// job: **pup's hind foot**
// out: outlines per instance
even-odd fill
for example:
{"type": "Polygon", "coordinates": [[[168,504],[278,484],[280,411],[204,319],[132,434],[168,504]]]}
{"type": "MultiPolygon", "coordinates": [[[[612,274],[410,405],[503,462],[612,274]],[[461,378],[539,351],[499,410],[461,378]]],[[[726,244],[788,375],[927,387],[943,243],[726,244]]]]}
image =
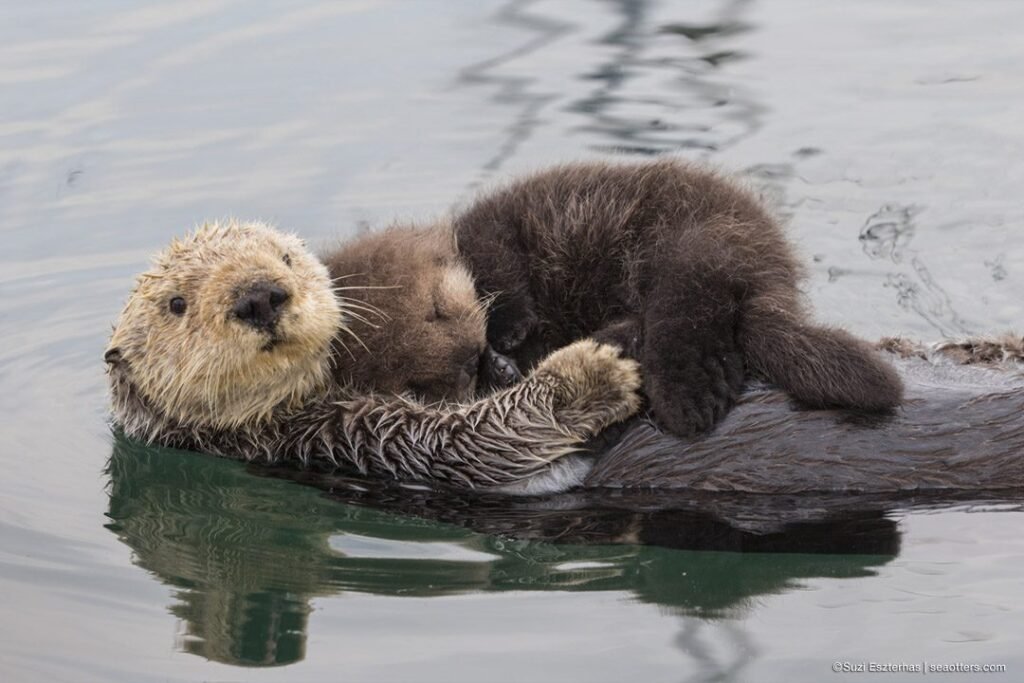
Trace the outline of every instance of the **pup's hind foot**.
{"type": "Polygon", "coordinates": [[[655,421],[666,430],[680,436],[689,437],[708,431],[727,414],[744,382],[744,363],[742,353],[738,350],[695,358],[691,362],[668,368],[645,361],[644,370],[645,374],[644,387],[655,421]]]}

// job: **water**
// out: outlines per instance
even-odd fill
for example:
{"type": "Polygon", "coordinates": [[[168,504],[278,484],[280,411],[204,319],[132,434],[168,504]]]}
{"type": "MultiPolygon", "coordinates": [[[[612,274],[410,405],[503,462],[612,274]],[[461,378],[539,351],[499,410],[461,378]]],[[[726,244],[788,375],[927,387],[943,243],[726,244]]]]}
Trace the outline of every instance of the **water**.
{"type": "Polygon", "coordinates": [[[1008,670],[984,680],[1018,680],[1024,668],[1019,628],[1024,616],[1022,514],[1014,504],[964,502],[864,509],[834,517],[819,502],[777,501],[764,510],[696,505],[669,514],[647,501],[627,501],[619,511],[571,507],[546,513],[424,504],[419,518],[407,513],[422,492],[366,493],[342,485],[332,494],[204,456],[143,450],[115,441],[107,428],[102,353],[110,324],[149,253],[200,219],[235,214],[274,220],[318,244],[399,218],[434,216],[493,180],[552,161],[617,155],[633,159],[671,151],[746,174],[787,217],[812,273],[807,291],[822,317],[867,336],[901,333],[924,339],[1021,327],[1023,134],[1018,115],[1024,100],[1024,6],[1010,2],[889,3],[568,1],[504,2],[485,0],[263,4],[208,0],[176,3],[9,3],[0,9],[0,387],[0,527],[0,674],[10,681],[271,680],[891,680],[900,674],[832,674],[833,662],[1000,664],[1008,670]]]}

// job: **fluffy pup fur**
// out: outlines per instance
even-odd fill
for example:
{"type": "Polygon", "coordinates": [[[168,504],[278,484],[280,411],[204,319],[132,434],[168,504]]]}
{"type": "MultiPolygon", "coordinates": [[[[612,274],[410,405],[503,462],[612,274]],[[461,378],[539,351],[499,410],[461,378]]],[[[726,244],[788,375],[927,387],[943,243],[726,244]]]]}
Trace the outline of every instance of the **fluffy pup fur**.
{"type": "Polygon", "coordinates": [[[750,193],[710,171],[675,161],[635,164],[580,163],[558,166],[513,182],[476,200],[453,219],[458,251],[474,277],[479,297],[491,300],[486,338],[499,351],[529,369],[550,350],[587,336],[617,343],[644,368],[644,389],[658,422],[681,436],[707,430],[724,415],[742,387],[747,372],[777,385],[806,406],[882,411],[900,404],[903,389],[898,375],[867,344],[838,329],[816,325],[809,320],[798,287],[802,270],[779,225],[750,193]]]}
{"type": "Polygon", "coordinates": [[[456,254],[450,226],[439,224],[425,227],[398,226],[359,237],[321,255],[335,285],[336,296],[350,308],[349,334],[337,337],[335,353],[342,361],[335,366],[335,381],[369,390],[397,393],[410,392],[425,400],[466,400],[474,396],[481,362],[486,349],[486,307],[477,297],[471,275],[456,254]]]}
{"type": "Polygon", "coordinates": [[[428,406],[403,397],[361,392],[332,378],[332,369],[349,361],[336,353],[335,336],[348,330],[350,316],[361,314],[336,296],[326,268],[295,238],[258,223],[231,222],[208,224],[159,253],[148,271],[139,276],[113,332],[106,354],[115,422],[129,436],[146,442],[251,460],[316,462],[353,467],[363,473],[405,479],[433,480],[469,487],[498,487],[516,484],[569,453],[607,426],[628,417],[639,408],[637,366],[612,347],[587,340],[553,353],[523,384],[472,403],[428,406]]]}

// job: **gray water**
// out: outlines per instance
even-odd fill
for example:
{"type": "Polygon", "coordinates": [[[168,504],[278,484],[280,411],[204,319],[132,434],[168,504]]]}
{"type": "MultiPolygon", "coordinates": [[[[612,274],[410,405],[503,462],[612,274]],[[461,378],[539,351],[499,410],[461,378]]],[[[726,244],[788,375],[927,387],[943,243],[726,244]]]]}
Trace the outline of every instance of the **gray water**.
{"type": "MultiPolygon", "coordinates": [[[[116,443],[107,426],[102,348],[133,277],[151,252],[204,218],[231,215],[269,219],[320,244],[396,219],[434,216],[498,179],[557,160],[673,154],[706,161],[748,177],[787,220],[811,271],[807,292],[822,318],[869,337],[898,333],[924,339],[1022,328],[1024,140],[1024,4],[1016,2],[822,2],[381,0],[268,4],[210,0],[147,4],[102,1],[0,5],[0,465],[0,676],[5,681],[367,680],[508,681],[891,680],[906,674],[833,674],[832,663],[1005,664],[1001,674],[946,674],[943,680],[1021,680],[1024,612],[1024,517],[1016,505],[963,503],[884,511],[868,532],[883,538],[871,553],[752,552],[630,543],[628,534],[594,544],[556,543],[339,502],[312,488],[258,475],[237,463],[116,443]]],[[[728,529],[747,545],[762,536],[728,529]]]]}

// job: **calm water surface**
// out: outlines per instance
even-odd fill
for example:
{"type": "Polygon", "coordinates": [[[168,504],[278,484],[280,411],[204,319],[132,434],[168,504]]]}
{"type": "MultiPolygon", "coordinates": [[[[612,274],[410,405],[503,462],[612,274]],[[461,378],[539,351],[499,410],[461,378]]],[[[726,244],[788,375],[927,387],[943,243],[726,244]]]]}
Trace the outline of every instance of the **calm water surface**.
{"type": "Polygon", "coordinates": [[[382,491],[334,481],[332,494],[211,457],[139,448],[113,439],[107,425],[101,350],[133,276],[153,250],[200,219],[231,214],[271,219],[321,244],[394,219],[435,216],[494,180],[553,161],[599,157],[642,158],[668,153],[709,161],[749,177],[788,220],[812,271],[808,292],[823,318],[868,336],[899,333],[927,339],[1023,327],[1024,108],[1024,4],[1013,2],[846,3],[604,0],[512,2],[469,0],[263,4],[213,0],[152,3],[96,2],[7,3],[0,8],[0,452],[0,676],[5,681],[373,680],[510,681],[894,680],[911,674],[832,674],[833,662],[1001,664],[1006,674],[948,674],[943,680],[1022,680],[1024,515],[1015,502],[917,501],[914,506],[851,501],[609,500],[606,508],[564,497],[539,510],[477,501],[437,501],[423,491],[382,491]]]}

